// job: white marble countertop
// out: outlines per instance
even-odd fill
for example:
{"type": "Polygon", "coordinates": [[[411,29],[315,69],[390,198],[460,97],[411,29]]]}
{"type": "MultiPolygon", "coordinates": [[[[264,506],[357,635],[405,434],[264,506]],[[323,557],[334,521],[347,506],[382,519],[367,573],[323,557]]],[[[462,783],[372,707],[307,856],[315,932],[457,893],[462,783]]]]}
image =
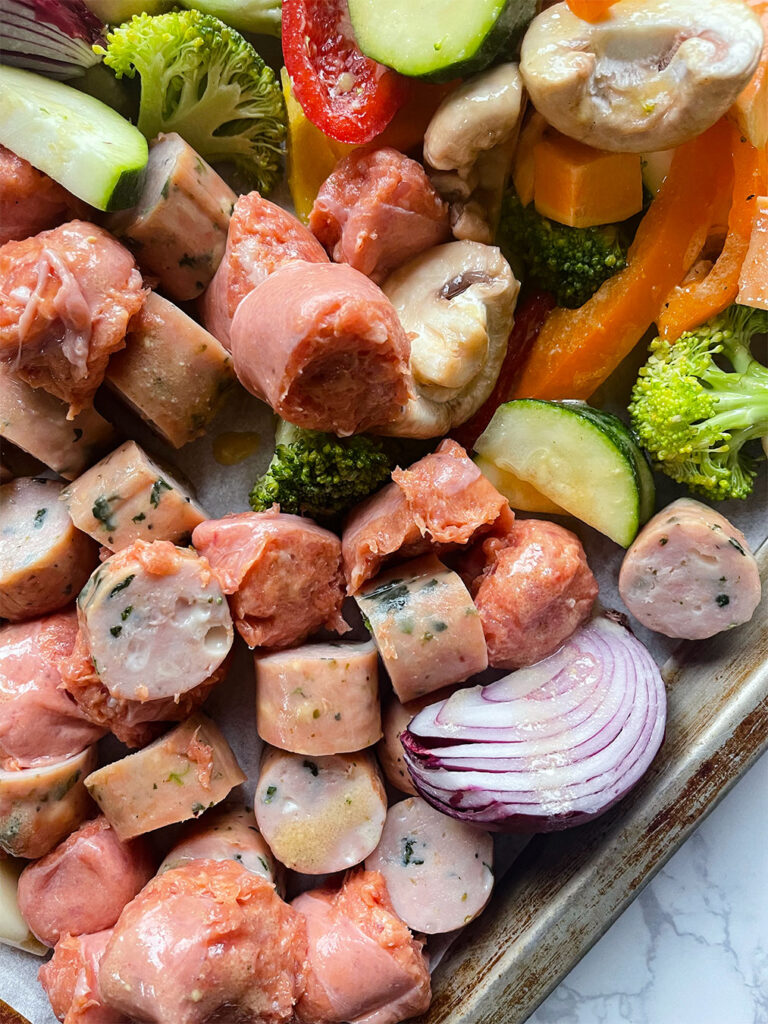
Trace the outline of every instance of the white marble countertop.
{"type": "Polygon", "coordinates": [[[768,1024],[768,758],[766,754],[741,780],[530,1019],[530,1024],[768,1024]]]}

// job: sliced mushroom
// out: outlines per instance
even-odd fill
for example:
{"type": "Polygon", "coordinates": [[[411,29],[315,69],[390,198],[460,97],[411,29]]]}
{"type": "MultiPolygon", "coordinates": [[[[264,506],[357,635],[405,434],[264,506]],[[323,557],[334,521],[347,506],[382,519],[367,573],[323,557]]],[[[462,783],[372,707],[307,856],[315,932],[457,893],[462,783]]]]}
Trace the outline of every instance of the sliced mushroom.
{"type": "Polygon", "coordinates": [[[757,17],[742,0],[666,0],[619,0],[603,19],[592,24],[575,16],[565,3],[558,3],[536,16],[523,39],[520,70],[534,106],[561,132],[595,147],[613,151],[641,152],[675,147],[701,133],[727,111],[756,69],[764,37],[757,17]]]}
{"type": "Polygon", "coordinates": [[[471,241],[457,241],[434,248],[420,255],[390,276],[383,287],[411,340],[412,397],[399,419],[382,431],[397,436],[429,438],[437,436],[466,421],[489,397],[501,368],[513,322],[519,284],[498,248],[471,241]]]}

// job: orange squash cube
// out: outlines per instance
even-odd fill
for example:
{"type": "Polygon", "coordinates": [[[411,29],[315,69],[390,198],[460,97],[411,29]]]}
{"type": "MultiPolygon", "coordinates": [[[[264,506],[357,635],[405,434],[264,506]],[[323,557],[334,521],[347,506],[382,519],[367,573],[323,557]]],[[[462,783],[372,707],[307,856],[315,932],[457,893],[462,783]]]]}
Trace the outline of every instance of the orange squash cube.
{"type": "Polygon", "coordinates": [[[537,211],[548,218],[573,227],[587,227],[623,221],[641,211],[643,199],[641,160],[640,154],[609,152],[592,148],[565,136],[557,134],[537,142],[534,151],[534,201],[537,211]]]}
{"type": "Polygon", "coordinates": [[[740,304],[768,310],[768,197],[761,196],[756,199],[757,206],[747,253],[739,277],[739,290],[736,301],[740,304]]]}

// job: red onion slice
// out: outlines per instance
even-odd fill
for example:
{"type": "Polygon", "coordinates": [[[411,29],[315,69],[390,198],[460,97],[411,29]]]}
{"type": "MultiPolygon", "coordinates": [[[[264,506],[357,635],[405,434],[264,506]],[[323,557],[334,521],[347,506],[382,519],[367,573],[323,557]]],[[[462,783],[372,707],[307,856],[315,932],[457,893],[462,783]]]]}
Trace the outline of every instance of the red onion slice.
{"type": "Polygon", "coordinates": [[[65,3],[60,0],[0,0],[0,61],[40,73],[53,78],[65,79],[82,75],[86,69],[98,63],[101,59],[92,50],[93,43],[105,44],[103,23],[86,7],[84,0],[69,0],[65,3]]]}
{"type": "Polygon", "coordinates": [[[515,672],[488,686],[461,690],[417,714],[401,737],[408,769],[420,794],[439,810],[451,816],[500,831],[552,831],[580,824],[602,814],[634,786],[650,765],[662,742],[666,718],[666,695],[660,672],[647,650],[626,627],[611,617],[598,617],[576,632],[558,652],[536,665],[515,672]]]}

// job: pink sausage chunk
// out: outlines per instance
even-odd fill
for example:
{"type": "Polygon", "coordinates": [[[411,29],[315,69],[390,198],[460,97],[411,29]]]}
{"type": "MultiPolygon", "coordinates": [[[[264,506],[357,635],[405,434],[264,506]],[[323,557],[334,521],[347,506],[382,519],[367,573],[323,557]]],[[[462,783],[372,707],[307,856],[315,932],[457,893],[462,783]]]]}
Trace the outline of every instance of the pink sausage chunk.
{"type": "Polygon", "coordinates": [[[84,205],[57,183],[23,159],[4,147],[0,145],[0,246],[11,240],[22,240],[38,233],[43,230],[52,228],[71,217],[78,210],[84,209],[84,205]]]}
{"type": "Polygon", "coordinates": [[[128,1018],[118,1011],[109,1008],[102,1002],[98,980],[101,959],[112,933],[111,929],[92,934],[77,936],[64,935],[56,945],[52,959],[39,969],[38,978],[49,999],[55,1016],[65,1024],[129,1024],[128,1018]]]}

